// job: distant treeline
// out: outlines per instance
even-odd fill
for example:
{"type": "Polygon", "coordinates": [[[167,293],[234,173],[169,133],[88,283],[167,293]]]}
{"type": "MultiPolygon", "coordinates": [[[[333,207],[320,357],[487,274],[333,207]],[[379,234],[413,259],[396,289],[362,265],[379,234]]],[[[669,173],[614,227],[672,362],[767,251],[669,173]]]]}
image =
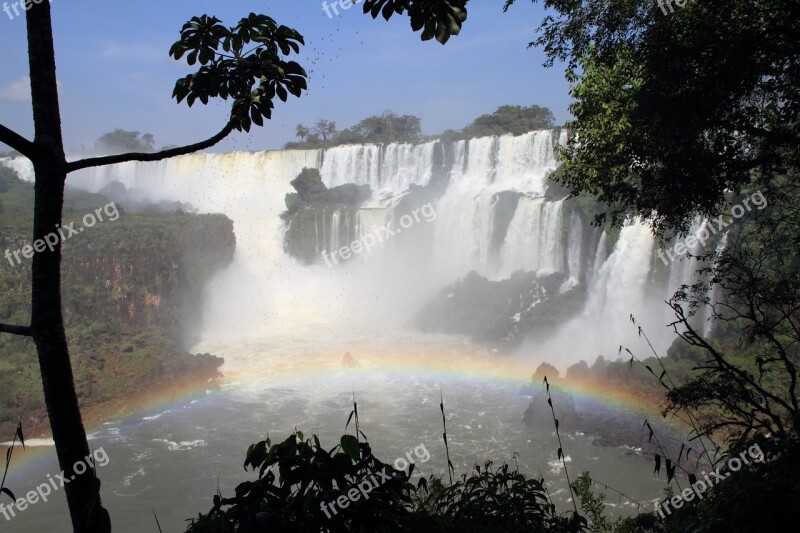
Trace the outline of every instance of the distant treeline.
{"type": "MultiPolygon", "coordinates": [[[[338,130],[335,122],[324,119],[320,119],[311,126],[297,124],[295,134],[298,140],[286,143],[285,149],[306,149],[325,148],[348,144],[361,144],[368,143],[383,144],[395,142],[420,142],[432,137],[426,137],[422,135],[420,118],[412,115],[398,115],[391,111],[384,111],[381,115],[371,116],[362,120],[350,128],[338,130]]],[[[450,140],[459,140],[493,135],[512,134],[519,135],[533,130],[553,128],[556,120],[550,109],[534,105],[528,107],[507,105],[499,107],[494,113],[481,115],[462,130],[448,130],[435,137],[450,140]]]]}

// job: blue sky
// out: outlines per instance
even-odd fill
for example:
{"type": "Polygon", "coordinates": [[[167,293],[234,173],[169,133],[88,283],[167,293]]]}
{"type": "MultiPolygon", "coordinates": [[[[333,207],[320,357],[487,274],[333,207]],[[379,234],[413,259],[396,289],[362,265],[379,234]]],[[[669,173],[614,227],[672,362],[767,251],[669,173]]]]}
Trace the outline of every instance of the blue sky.
{"type": "MultiPolygon", "coordinates": [[[[560,123],[568,118],[569,91],[560,66],[544,69],[542,50],[526,48],[544,14],[540,6],[522,0],[507,13],[502,12],[503,0],[472,0],[463,33],[444,46],[432,41],[423,43],[409,28],[407,17],[373,20],[356,5],[331,19],[323,12],[321,0],[168,0],[108,1],[90,0],[51,0],[65,141],[68,150],[92,145],[102,133],[118,128],[154,133],[158,145],[194,142],[211,135],[223,126],[229,109],[224,102],[190,108],[176,104],[171,95],[175,80],[191,70],[184,64],[168,58],[168,49],[178,37],[181,25],[193,16],[208,13],[231,25],[252,11],[262,12],[305,35],[307,45],[298,60],[310,74],[309,91],[301,98],[277,103],[272,121],[248,134],[236,133],[218,146],[215,150],[256,150],[278,148],[293,138],[295,125],[323,118],[336,121],[340,129],[386,109],[419,116],[426,134],[461,128],[474,118],[504,104],[550,106],[560,123]]],[[[11,19],[0,10],[0,122],[29,137],[32,133],[24,18],[11,19]]]]}

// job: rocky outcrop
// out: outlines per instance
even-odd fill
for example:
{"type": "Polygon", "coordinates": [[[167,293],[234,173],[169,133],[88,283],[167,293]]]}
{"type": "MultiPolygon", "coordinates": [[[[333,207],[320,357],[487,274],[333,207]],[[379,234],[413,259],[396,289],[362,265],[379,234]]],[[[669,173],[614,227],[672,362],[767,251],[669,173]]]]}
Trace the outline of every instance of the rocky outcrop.
{"type": "Polygon", "coordinates": [[[363,185],[347,184],[329,189],[324,185],[318,170],[305,168],[291,183],[297,192],[287,194],[285,200],[287,211],[281,215],[286,224],[286,230],[284,236],[284,248],[287,253],[306,264],[312,264],[321,260],[321,252],[337,248],[339,243],[351,243],[357,236],[359,206],[372,195],[369,186],[363,185]]]}
{"type": "Polygon", "coordinates": [[[565,276],[558,274],[540,277],[531,272],[518,271],[505,280],[491,281],[474,272],[440,292],[436,298],[415,315],[411,323],[422,331],[469,335],[474,341],[498,347],[511,347],[519,345],[527,335],[541,340],[554,331],[557,325],[580,312],[585,303],[585,291],[582,284],[564,293],[558,293],[565,276]]]}

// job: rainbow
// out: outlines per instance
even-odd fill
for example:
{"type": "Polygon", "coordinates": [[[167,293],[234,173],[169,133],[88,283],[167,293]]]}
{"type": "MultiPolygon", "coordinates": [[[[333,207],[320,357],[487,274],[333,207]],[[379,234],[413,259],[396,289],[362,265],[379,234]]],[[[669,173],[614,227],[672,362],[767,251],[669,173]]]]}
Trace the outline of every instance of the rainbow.
{"type": "MultiPolygon", "coordinates": [[[[378,373],[400,378],[411,377],[441,382],[454,381],[481,383],[498,383],[518,386],[533,385],[534,390],[544,385],[531,382],[533,371],[537,365],[521,359],[500,356],[492,358],[469,356],[450,351],[445,353],[384,353],[372,358],[361,358],[356,368],[342,368],[340,355],[333,358],[323,356],[329,363],[321,365],[318,359],[305,364],[266,364],[263,372],[254,372],[252,368],[223,367],[224,376],[219,383],[221,390],[272,384],[291,385],[327,378],[336,375],[356,384],[367,380],[378,373]]],[[[551,383],[556,384],[579,400],[624,411],[637,416],[654,418],[657,414],[658,406],[648,405],[640,398],[624,391],[610,389],[599,382],[588,380],[559,380],[550,375],[551,383]]],[[[210,387],[206,380],[149,393],[133,400],[115,417],[111,417],[115,424],[176,408],[207,395],[210,387]]],[[[54,455],[51,439],[30,439],[27,449],[15,448],[11,471],[16,476],[29,474],[34,464],[54,455]]],[[[90,439],[112,422],[94,424],[87,433],[90,439]]],[[[682,429],[680,422],[659,418],[663,422],[682,429]]]]}

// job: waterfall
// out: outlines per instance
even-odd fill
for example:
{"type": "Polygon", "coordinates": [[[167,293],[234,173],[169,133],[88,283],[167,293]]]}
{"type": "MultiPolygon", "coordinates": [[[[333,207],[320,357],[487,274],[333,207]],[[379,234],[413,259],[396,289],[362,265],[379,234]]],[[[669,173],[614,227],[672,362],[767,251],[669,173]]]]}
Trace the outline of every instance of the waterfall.
{"type": "Polygon", "coordinates": [[[510,224],[502,252],[504,271],[509,274],[519,268],[545,275],[564,271],[564,241],[562,233],[563,219],[563,201],[548,202],[541,198],[532,198],[524,197],[520,201],[513,219],[510,224]]]}
{"type": "MultiPolygon", "coordinates": [[[[82,171],[69,177],[68,184],[96,192],[111,181],[120,181],[141,199],[188,202],[201,212],[223,212],[234,220],[238,249],[231,269],[221,274],[209,293],[209,334],[278,328],[282,321],[339,324],[371,319],[400,324],[441,290],[473,270],[494,280],[505,279],[518,270],[562,275],[561,293],[583,284],[588,299],[583,314],[563,326],[562,348],[571,344],[579,330],[584,344],[576,348],[575,356],[586,358],[602,351],[608,356],[632,331],[628,318],[633,312],[659,331],[668,320],[663,302],[647,303],[648,282],[654,263],[654,241],[647,226],[631,221],[621,230],[611,250],[607,251],[614,232],[599,232],[589,227],[587,218],[571,200],[550,200],[547,195],[548,176],[558,168],[558,150],[568,142],[566,130],[542,130],[516,136],[506,135],[465,140],[341,146],[322,150],[297,150],[188,155],[157,163],[130,163],[82,171]],[[427,187],[437,217],[423,237],[416,233],[389,238],[347,263],[302,265],[283,252],[284,223],[278,215],[285,210],[284,196],[293,190],[289,182],[304,168],[317,168],[328,188],[351,183],[370,186],[373,197],[357,209],[323,208],[308,227],[314,254],[344,246],[396,221],[400,202],[414,187],[427,187]]],[[[694,276],[689,264],[678,262],[669,266],[669,280],[651,294],[666,294],[694,276]]],[[[17,158],[0,161],[31,181],[32,168],[28,160],[17,158]]],[[[672,337],[653,335],[664,349],[672,337]]]]}
{"type": "Polygon", "coordinates": [[[567,257],[568,275],[566,280],[561,287],[561,292],[566,292],[579,284],[582,277],[582,264],[581,260],[583,235],[583,223],[579,215],[573,211],[570,220],[570,227],[567,248],[567,257]]]}
{"type": "Polygon", "coordinates": [[[587,282],[588,287],[594,287],[600,274],[600,271],[607,257],[607,235],[606,231],[603,231],[597,245],[587,282]]]}

